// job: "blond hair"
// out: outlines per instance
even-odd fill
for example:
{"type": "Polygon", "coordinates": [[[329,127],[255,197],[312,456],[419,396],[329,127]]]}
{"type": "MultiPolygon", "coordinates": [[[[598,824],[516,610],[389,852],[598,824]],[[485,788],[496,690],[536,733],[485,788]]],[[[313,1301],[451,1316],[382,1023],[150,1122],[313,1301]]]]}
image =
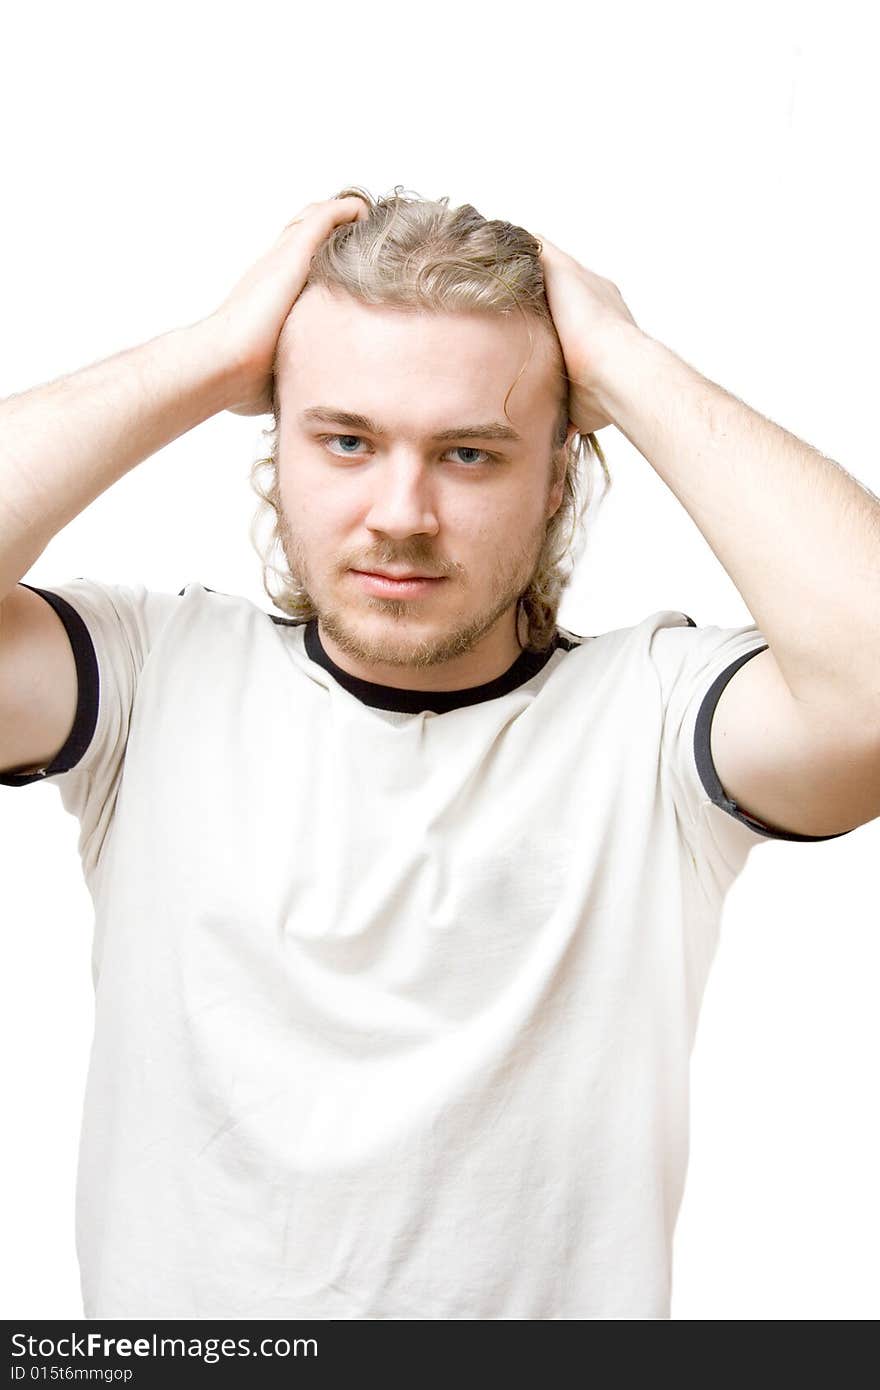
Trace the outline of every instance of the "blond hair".
{"type": "MultiPolygon", "coordinates": [[[[597,458],[609,487],[611,479],[603,453],[594,434],[567,436],[569,423],[569,381],[545,292],[540,242],[522,228],[502,220],[487,220],[469,203],[450,210],[447,196],[434,201],[405,196],[401,185],[376,201],[361,187],[348,187],[334,197],[360,196],[371,210],[368,219],[339,224],[313,255],[306,284],[340,290],[359,302],[430,313],[469,311],[508,315],[514,306],[522,313],[532,342],[529,319],[551,328],[561,389],[559,407],[550,442],[554,483],[564,475],[563,500],[548,521],[544,541],[529,585],[520,597],[517,630],[524,625],[526,650],[545,651],[555,634],[559,602],[587,537],[582,531],[576,545],[579,524],[593,497],[594,474],[585,471],[585,463],[597,458]]],[[[261,500],[249,534],[263,565],[263,586],[271,601],[290,616],[305,621],[317,615],[311,598],[289,569],[283,543],[285,528],[276,461],[281,418],[276,353],[273,387],[274,426],[262,432],[269,440],[269,453],[252,463],[249,482],[261,500]],[[268,517],[271,527],[267,545],[258,541],[259,524],[268,517]]]]}

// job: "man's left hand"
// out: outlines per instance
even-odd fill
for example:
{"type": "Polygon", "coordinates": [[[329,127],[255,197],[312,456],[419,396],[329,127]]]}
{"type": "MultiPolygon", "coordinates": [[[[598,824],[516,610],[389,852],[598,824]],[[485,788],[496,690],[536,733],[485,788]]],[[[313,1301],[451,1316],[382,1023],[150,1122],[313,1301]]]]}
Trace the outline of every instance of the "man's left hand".
{"type": "Polygon", "coordinates": [[[623,334],[641,332],[615,284],[586,268],[539,233],[533,233],[542,245],[541,259],[548,303],[563,353],[566,371],[570,380],[570,419],[582,436],[613,423],[600,401],[600,386],[602,366],[606,349],[623,334]]]}

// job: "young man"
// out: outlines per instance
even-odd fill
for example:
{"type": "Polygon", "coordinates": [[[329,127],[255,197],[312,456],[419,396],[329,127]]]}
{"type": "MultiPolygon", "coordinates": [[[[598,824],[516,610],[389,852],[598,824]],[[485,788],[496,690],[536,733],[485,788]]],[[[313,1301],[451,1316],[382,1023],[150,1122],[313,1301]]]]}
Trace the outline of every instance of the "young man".
{"type": "MultiPolygon", "coordinates": [[[[210,318],[0,406],[0,764],[9,787],[50,779],[81,826],[79,849],[95,907],[96,1032],[87,1085],[78,1182],[77,1237],[86,1317],[449,1319],[668,1318],[671,1248],[687,1163],[689,1057],[725,893],[757,842],[833,838],[880,814],[878,506],[848,475],[714,386],[637,328],[617,289],[545,242],[542,265],[553,326],[474,305],[429,309],[339,290],[318,251],[329,242],[362,270],[373,209],[353,195],[309,206],[210,318]],[[221,409],[257,414],[276,406],[276,509],[289,576],[282,618],[196,583],[175,594],[79,579],[43,590],[19,582],[56,532],[132,466],[221,409]],[[572,441],[612,422],[646,455],[699,524],[761,624],[725,631],[661,610],[631,628],[585,638],[555,626],[547,535],[567,496],[572,441]],[[561,349],[570,426],[558,431],[561,349]]],[[[467,219],[450,225],[466,250],[485,230],[467,219]]]]}

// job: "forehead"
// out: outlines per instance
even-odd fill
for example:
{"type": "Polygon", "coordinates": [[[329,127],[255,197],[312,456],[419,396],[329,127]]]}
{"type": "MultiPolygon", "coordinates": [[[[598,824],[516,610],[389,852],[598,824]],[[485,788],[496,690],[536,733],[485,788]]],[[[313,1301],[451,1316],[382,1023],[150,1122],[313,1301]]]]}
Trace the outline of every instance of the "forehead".
{"type": "Polygon", "coordinates": [[[280,336],[277,357],[278,387],[284,401],[300,405],[329,400],[367,414],[381,414],[383,403],[430,404],[431,412],[480,408],[500,411],[513,384],[506,408],[512,419],[556,407],[559,391],[559,361],[553,338],[546,325],[530,318],[527,326],[518,311],[506,316],[473,311],[436,313],[361,304],[345,294],[312,285],[297,299],[280,336]]]}

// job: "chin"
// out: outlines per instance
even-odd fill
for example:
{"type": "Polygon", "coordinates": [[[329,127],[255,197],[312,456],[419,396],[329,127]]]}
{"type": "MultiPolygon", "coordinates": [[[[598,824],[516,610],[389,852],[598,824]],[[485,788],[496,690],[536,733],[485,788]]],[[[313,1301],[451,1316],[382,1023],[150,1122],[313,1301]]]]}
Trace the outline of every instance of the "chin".
{"type": "Polygon", "coordinates": [[[399,600],[383,600],[369,597],[360,603],[336,607],[319,613],[323,631],[348,655],[369,664],[416,669],[425,669],[465,655],[483,634],[482,624],[464,614],[456,621],[448,616],[419,610],[419,603],[399,600]]]}

